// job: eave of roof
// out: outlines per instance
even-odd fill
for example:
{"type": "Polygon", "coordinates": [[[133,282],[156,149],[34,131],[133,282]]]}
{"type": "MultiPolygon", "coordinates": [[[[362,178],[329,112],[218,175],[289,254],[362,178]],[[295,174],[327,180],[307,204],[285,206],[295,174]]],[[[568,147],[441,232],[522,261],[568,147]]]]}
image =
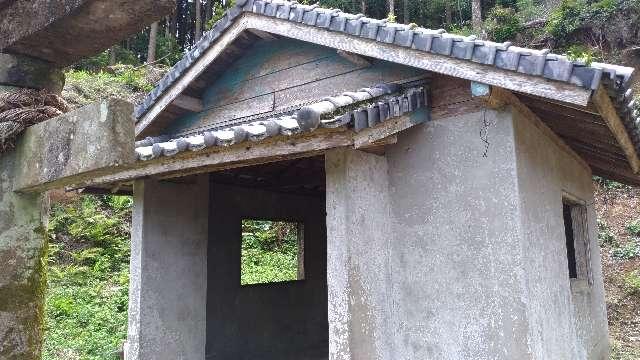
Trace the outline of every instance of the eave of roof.
{"type": "Polygon", "coordinates": [[[311,132],[318,128],[330,128],[349,127],[358,132],[389,120],[417,110],[426,106],[425,87],[414,87],[404,90],[402,94],[393,96],[401,89],[395,84],[381,84],[371,88],[365,88],[352,92],[346,92],[337,96],[329,97],[300,109],[290,116],[264,119],[247,124],[230,127],[212,131],[207,131],[190,136],[171,139],[165,137],[145,139],[136,143],[136,158],[141,162],[163,157],[173,156],[186,151],[199,151],[218,146],[229,146],[247,141],[258,142],[276,136],[290,136],[305,132],[311,132]]]}
{"type": "Polygon", "coordinates": [[[156,100],[188,69],[201,57],[205,52],[243,12],[248,12],[360,37],[387,44],[393,44],[398,46],[490,66],[500,69],[571,84],[594,91],[602,81],[609,88],[623,93],[628,87],[634,69],[620,66],[598,63],[586,64],[582,62],[569,60],[566,56],[552,54],[547,50],[536,50],[512,46],[510,42],[500,43],[478,40],[473,36],[466,37],[447,33],[443,30],[433,30],[364,17],[360,14],[356,15],[345,13],[339,10],[322,8],[315,5],[304,5],[293,2],[284,1],[238,0],[235,6],[231,8],[173,68],[135,111],[135,116],[139,119],[154,105],[156,100]]]}

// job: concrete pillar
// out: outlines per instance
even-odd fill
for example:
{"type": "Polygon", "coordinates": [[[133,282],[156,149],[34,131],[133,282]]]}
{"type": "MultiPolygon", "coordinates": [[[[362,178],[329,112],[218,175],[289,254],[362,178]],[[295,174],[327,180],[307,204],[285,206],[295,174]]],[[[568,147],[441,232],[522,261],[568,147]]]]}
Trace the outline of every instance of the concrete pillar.
{"type": "Polygon", "coordinates": [[[208,176],[202,175],[179,183],[150,180],[139,180],[135,182],[130,271],[129,314],[128,340],[125,349],[125,358],[129,360],[166,359],[201,360],[205,358],[206,324],[207,262],[208,221],[209,215],[209,187],[208,176]]]}
{"type": "Polygon", "coordinates": [[[389,200],[387,162],[385,157],[348,149],[336,149],[326,153],[327,239],[327,275],[329,318],[329,359],[334,360],[363,359],[394,359],[391,305],[393,286],[391,277],[390,248],[392,239],[389,200]]]}
{"type": "MultiPolygon", "coordinates": [[[[41,354],[44,301],[44,293],[46,285],[45,268],[46,238],[45,234],[48,205],[41,194],[22,195],[13,192],[13,183],[17,167],[26,165],[17,163],[15,150],[0,154],[0,263],[2,267],[0,274],[0,359],[39,359],[41,354]]],[[[0,54],[0,92],[13,91],[22,87],[45,89],[60,93],[65,78],[60,71],[54,69],[44,62],[22,56],[6,54],[0,54]]]]}

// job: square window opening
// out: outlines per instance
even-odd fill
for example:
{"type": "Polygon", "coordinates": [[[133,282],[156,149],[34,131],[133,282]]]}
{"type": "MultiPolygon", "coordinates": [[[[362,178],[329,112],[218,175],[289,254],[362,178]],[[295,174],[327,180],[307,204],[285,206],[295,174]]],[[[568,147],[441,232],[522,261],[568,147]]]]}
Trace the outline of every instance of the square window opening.
{"type": "Polygon", "coordinates": [[[590,280],[590,261],[589,240],[587,228],[587,210],[585,204],[565,198],[563,200],[563,216],[568,269],[569,278],[579,280],[590,280]]]}
{"type": "Polygon", "coordinates": [[[250,285],[275,283],[304,280],[304,225],[300,222],[267,220],[263,219],[243,219],[241,224],[242,230],[241,257],[241,285],[250,285]]]}

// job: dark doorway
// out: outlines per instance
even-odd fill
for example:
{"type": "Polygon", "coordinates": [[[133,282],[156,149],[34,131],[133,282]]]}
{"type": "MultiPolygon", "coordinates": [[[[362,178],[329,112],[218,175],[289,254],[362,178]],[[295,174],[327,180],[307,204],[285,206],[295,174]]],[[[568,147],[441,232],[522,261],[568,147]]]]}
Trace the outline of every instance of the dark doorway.
{"type": "Polygon", "coordinates": [[[244,167],[210,174],[211,190],[208,259],[207,320],[207,336],[206,359],[271,360],[301,359],[310,360],[328,359],[328,332],[326,263],[325,178],[323,157],[311,157],[249,167],[244,167]],[[296,224],[297,238],[305,239],[297,257],[305,260],[297,266],[304,268],[303,274],[290,279],[275,276],[282,281],[241,285],[243,245],[243,235],[256,230],[248,226],[247,219],[257,222],[248,225],[265,228],[266,234],[255,235],[274,239],[256,239],[266,244],[252,245],[251,251],[263,246],[273,250],[273,243],[292,235],[285,224],[296,224]],[[283,223],[285,235],[280,239],[276,233],[281,230],[269,228],[283,223]]]}

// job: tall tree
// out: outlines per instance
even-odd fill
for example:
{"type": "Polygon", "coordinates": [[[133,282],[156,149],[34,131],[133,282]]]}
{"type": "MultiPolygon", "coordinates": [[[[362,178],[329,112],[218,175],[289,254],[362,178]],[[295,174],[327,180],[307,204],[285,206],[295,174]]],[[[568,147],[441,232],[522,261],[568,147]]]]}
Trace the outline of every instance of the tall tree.
{"type": "Polygon", "coordinates": [[[409,0],[403,0],[403,23],[405,24],[409,24],[410,20],[409,11],[409,0]]]}
{"type": "Polygon", "coordinates": [[[388,15],[389,13],[389,18],[393,18],[395,17],[394,0],[388,0],[389,10],[388,15]]]}
{"type": "Polygon", "coordinates": [[[211,19],[213,16],[213,0],[206,0],[205,7],[205,23],[208,23],[211,19]]]}
{"type": "Polygon", "coordinates": [[[154,22],[151,26],[149,37],[148,50],[147,59],[147,63],[151,63],[155,62],[156,58],[157,37],[159,24],[157,23],[159,22],[154,22]]]}
{"type": "Polygon", "coordinates": [[[480,32],[482,28],[482,7],[481,0],[472,0],[472,26],[475,32],[480,32]]]}
{"type": "Polygon", "coordinates": [[[196,42],[200,40],[202,33],[202,7],[201,0],[195,0],[195,40],[196,42]]]}

